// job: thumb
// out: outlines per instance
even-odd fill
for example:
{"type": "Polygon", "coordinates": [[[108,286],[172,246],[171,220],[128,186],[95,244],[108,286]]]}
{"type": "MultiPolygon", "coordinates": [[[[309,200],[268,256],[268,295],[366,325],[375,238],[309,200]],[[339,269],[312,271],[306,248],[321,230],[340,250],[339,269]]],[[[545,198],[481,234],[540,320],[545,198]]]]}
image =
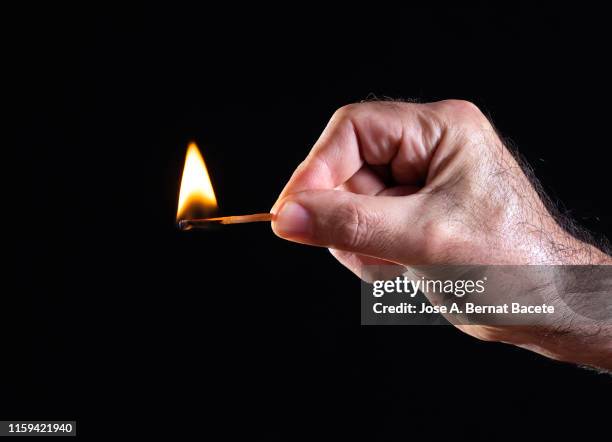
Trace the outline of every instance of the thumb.
{"type": "Polygon", "coordinates": [[[401,196],[371,196],[336,190],[311,190],[288,195],[278,204],[272,225],[273,230],[279,237],[296,242],[354,252],[400,263],[408,261],[422,235],[419,234],[416,221],[420,212],[420,199],[419,195],[401,196]]]}

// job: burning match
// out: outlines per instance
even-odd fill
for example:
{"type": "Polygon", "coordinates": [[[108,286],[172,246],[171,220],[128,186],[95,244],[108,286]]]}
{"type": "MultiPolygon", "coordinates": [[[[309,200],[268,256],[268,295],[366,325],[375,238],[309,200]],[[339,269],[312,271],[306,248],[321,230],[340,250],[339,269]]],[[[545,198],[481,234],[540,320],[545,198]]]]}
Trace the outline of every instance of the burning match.
{"type": "Polygon", "coordinates": [[[198,219],[185,219],[177,221],[179,229],[186,231],[196,229],[206,229],[214,225],[223,224],[237,224],[257,222],[268,222],[272,220],[272,214],[268,213],[261,213],[259,214],[232,216],[198,219]]]}
{"type": "Polygon", "coordinates": [[[187,152],[180,189],[177,216],[177,225],[180,230],[207,229],[219,224],[237,224],[257,222],[268,222],[272,220],[272,213],[263,213],[247,215],[216,217],[208,217],[213,213],[217,211],[218,207],[216,198],[210,178],[203,158],[196,144],[190,143],[187,152]]]}

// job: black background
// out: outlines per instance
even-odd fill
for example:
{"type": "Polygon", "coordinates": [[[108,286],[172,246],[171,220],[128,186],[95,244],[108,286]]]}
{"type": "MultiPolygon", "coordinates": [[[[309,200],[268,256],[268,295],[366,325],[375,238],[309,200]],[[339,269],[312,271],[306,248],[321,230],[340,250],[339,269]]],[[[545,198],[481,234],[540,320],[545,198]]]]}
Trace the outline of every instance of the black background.
{"type": "Polygon", "coordinates": [[[237,4],[223,11],[194,9],[115,11],[34,10],[6,19],[7,69],[12,76],[5,86],[18,98],[11,107],[17,139],[5,145],[6,215],[18,225],[7,232],[11,243],[2,302],[0,417],[8,419],[76,419],[81,438],[117,433],[205,436],[220,430],[223,439],[238,435],[262,440],[360,436],[384,439],[492,439],[530,435],[559,436],[575,431],[585,438],[607,427],[611,378],[501,344],[479,342],[450,327],[359,327],[359,281],[325,250],[288,243],[276,238],[266,224],[235,226],[214,232],[178,232],[174,225],[179,182],[187,141],[197,141],[205,157],[223,214],[267,211],[297,164],[304,158],[336,107],[370,96],[432,100],[461,97],[476,102],[529,160],[548,192],[596,236],[610,235],[612,222],[609,192],[609,32],[602,11],[475,7],[442,9],[414,8],[375,10],[353,6],[340,13],[307,7],[245,8],[237,4]]]}

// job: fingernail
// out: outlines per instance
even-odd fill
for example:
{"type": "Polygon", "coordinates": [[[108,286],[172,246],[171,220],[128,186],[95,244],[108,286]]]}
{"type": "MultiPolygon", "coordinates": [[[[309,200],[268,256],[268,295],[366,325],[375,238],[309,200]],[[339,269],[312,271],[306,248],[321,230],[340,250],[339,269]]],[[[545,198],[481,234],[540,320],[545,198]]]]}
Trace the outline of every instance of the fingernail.
{"type": "Polygon", "coordinates": [[[280,209],[276,215],[274,224],[275,230],[279,235],[284,237],[303,236],[307,235],[310,231],[311,227],[311,219],[307,210],[299,204],[292,201],[286,201],[280,208],[280,209]]]}

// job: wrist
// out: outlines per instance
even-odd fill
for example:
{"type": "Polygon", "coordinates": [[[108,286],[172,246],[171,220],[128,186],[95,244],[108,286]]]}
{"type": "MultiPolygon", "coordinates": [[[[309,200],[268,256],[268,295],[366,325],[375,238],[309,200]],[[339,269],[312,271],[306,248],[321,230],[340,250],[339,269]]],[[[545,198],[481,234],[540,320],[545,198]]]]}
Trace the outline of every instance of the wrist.
{"type": "Polygon", "coordinates": [[[550,288],[556,304],[560,307],[559,313],[551,323],[533,328],[526,339],[517,345],[536,351],[557,360],[595,367],[612,371],[612,265],[561,265],[556,267],[550,288]]]}

